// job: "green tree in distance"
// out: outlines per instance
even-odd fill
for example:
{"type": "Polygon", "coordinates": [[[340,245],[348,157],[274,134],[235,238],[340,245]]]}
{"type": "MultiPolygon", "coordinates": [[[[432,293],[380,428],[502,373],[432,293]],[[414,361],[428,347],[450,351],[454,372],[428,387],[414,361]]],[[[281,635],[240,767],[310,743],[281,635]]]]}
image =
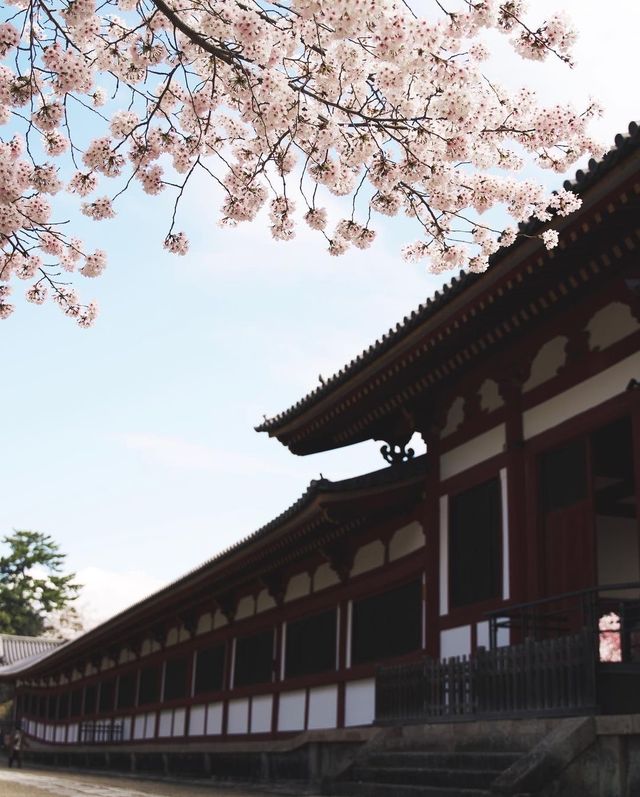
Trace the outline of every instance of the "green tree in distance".
{"type": "Polygon", "coordinates": [[[0,558],[0,633],[36,636],[45,631],[47,616],[52,612],[58,612],[69,606],[78,596],[81,585],[75,583],[75,573],[62,574],[65,557],[51,536],[28,530],[16,530],[10,535],[5,536],[2,540],[5,551],[0,558]]]}

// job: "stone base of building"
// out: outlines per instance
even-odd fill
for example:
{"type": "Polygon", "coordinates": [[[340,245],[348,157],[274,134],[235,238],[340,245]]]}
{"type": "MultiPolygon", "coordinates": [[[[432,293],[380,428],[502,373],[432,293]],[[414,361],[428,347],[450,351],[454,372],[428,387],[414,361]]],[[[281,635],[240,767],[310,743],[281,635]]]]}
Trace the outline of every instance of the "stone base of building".
{"type": "Polygon", "coordinates": [[[300,733],[285,740],[187,744],[183,743],[91,745],[69,747],[32,742],[30,749],[25,752],[25,760],[35,765],[65,769],[182,779],[262,784],[271,783],[290,784],[302,789],[305,785],[316,787],[323,782],[334,779],[350,765],[363,745],[383,732],[373,727],[300,733]]]}
{"type": "Polygon", "coordinates": [[[539,797],[628,797],[640,793],[640,714],[633,715],[467,721],[385,728],[365,728],[300,734],[287,740],[199,745],[178,744],[120,745],[66,749],[50,745],[36,745],[26,753],[27,760],[43,766],[222,782],[289,785],[301,794],[310,789],[336,795],[388,797],[399,794],[418,795],[437,789],[439,794],[455,797],[472,788],[480,795],[535,795],[539,797]]]}

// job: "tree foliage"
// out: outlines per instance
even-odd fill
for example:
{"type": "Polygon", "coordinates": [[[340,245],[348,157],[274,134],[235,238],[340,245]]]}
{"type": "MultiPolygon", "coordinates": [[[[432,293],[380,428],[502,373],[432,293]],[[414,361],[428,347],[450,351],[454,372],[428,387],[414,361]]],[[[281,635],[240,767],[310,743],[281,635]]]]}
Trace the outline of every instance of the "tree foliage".
{"type": "MultiPolygon", "coordinates": [[[[483,271],[492,252],[517,238],[516,224],[495,230],[481,214],[501,205],[515,223],[533,216],[544,222],[575,209],[580,201],[565,189],[550,196],[536,181],[512,178],[530,162],[561,172],[596,147],[586,128],[597,107],[543,107],[531,90],[508,91],[487,64],[486,31],[499,31],[512,43],[515,58],[541,60],[550,55],[568,64],[575,33],[561,13],[538,25],[526,21],[523,0],[367,0],[49,0],[6,0],[8,9],[0,29],[0,53],[7,61],[0,69],[0,118],[9,133],[0,143],[0,292],[0,318],[14,310],[8,299],[14,277],[28,280],[27,299],[40,304],[49,296],[84,327],[97,315],[95,303],[83,304],[69,282],[71,271],[90,278],[100,275],[108,262],[104,250],[91,252],[54,217],[51,199],[64,189],[80,197],[81,213],[98,221],[115,216],[118,198],[135,179],[149,196],[171,190],[176,198],[163,245],[172,252],[186,254],[188,238],[176,225],[178,205],[196,174],[207,175],[221,195],[221,222],[229,226],[253,220],[263,206],[269,209],[272,234],[279,239],[291,239],[301,218],[325,240],[331,255],[371,245],[379,216],[408,215],[419,237],[404,248],[406,258],[426,261],[437,271],[465,266],[483,271]],[[331,195],[351,197],[351,212],[329,228],[327,208],[331,195]]],[[[546,229],[541,236],[549,248],[557,243],[557,232],[546,229]]]]}
{"type": "Polygon", "coordinates": [[[56,614],[66,609],[77,598],[80,587],[75,581],[75,573],[63,574],[65,556],[51,536],[34,531],[17,530],[1,539],[7,552],[0,556],[0,633],[37,636],[45,630],[48,615],[56,614]]]}

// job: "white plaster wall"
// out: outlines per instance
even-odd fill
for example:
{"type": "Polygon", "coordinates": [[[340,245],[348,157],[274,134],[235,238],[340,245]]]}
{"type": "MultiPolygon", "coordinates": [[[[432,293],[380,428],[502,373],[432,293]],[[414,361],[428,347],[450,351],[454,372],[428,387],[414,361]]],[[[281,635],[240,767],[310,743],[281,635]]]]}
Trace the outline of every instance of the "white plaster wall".
{"type": "Polygon", "coordinates": [[[100,669],[102,671],[110,669],[114,667],[114,663],[110,658],[105,656],[102,660],[100,669]]]}
{"type": "Polygon", "coordinates": [[[272,596],[268,592],[266,588],[258,594],[256,604],[256,614],[276,607],[276,603],[272,596]]]}
{"type": "Polygon", "coordinates": [[[284,692],[280,694],[278,714],[278,730],[283,731],[304,730],[306,693],[304,689],[291,692],[284,692]]]}
{"type": "Polygon", "coordinates": [[[55,742],[61,743],[65,741],[66,725],[61,725],[56,727],[55,734],[55,742]]]}
{"type": "Polygon", "coordinates": [[[178,630],[178,642],[183,642],[189,640],[191,636],[190,632],[183,626],[181,625],[178,630]]]}
{"type": "Polygon", "coordinates": [[[383,542],[379,540],[375,540],[357,549],[350,575],[355,576],[371,570],[384,564],[385,552],[383,542]]]}
{"type": "Polygon", "coordinates": [[[183,737],[185,734],[186,708],[178,708],[174,710],[172,737],[183,737]]]}
{"type": "Polygon", "coordinates": [[[224,614],[222,613],[220,609],[217,609],[214,616],[213,622],[213,626],[214,630],[227,625],[228,621],[224,614]]]}
{"type": "Polygon", "coordinates": [[[613,366],[542,403],[526,411],[523,415],[524,437],[528,439],[559,424],[564,422],[587,410],[592,408],[625,391],[627,385],[632,378],[637,378],[640,367],[640,352],[636,352],[613,366]]]}
{"type": "Polygon", "coordinates": [[[459,428],[464,419],[464,397],[460,396],[453,400],[447,413],[445,425],[441,433],[441,439],[451,434],[459,428]]]}
{"type": "Polygon", "coordinates": [[[145,715],[139,715],[135,717],[134,726],[134,739],[143,739],[145,735],[145,715]]]}
{"type": "Polygon", "coordinates": [[[449,548],[448,541],[449,537],[448,526],[448,496],[444,495],[440,497],[439,506],[439,612],[440,616],[448,614],[449,608],[449,598],[448,594],[449,584],[449,568],[448,564],[449,552],[449,548]]]}
{"type": "Polygon", "coordinates": [[[145,731],[145,739],[154,738],[155,736],[156,716],[156,712],[150,712],[146,714],[145,731]]]}
{"type": "Polygon", "coordinates": [[[36,727],[36,736],[41,739],[44,738],[45,730],[45,725],[42,723],[38,723],[36,727]]]}
{"type": "Polygon", "coordinates": [[[468,655],[471,651],[471,625],[467,625],[441,631],[440,640],[440,655],[443,660],[453,656],[468,655]]]}
{"type": "Polygon", "coordinates": [[[509,529],[507,472],[504,467],[500,471],[501,504],[502,530],[502,583],[503,599],[508,600],[510,596],[510,538],[509,529]]]}
{"type": "MultiPolygon", "coordinates": [[[[484,621],[477,624],[476,628],[477,638],[477,647],[484,647],[486,650],[490,648],[489,621],[484,621]]],[[[510,642],[510,633],[508,628],[499,628],[498,630],[496,642],[498,647],[508,646],[510,642]]]]}
{"type": "MultiPolygon", "coordinates": [[[[141,648],[140,655],[145,656],[150,654],[152,650],[151,640],[147,638],[142,642],[141,648]]],[[[90,673],[86,673],[87,675],[90,673]]]]}
{"type": "Polygon", "coordinates": [[[196,634],[201,634],[210,632],[213,628],[213,618],[211,612],[207,612],[199,616],[196,630],[196,634]]]}
{"type": "MultiPolygon", "coordinates": [[[[121,719],[122,725],[122,735],[123,741],[128,741],[131,739],[132,725],[132,718],[129,716],[121,719]]],[[[77,738],[77,725],[76,727],[76,736],[77,738]]]]}
{"type": "MultiPolygon", "coordinates": [[[[632,518],[623,518],[604,516],[596,516],[596,524],[598,563],[598,584],[610,584],[634,581],[640,581],[640,566],[638,544],[638,529],[636,520],[632,518]]],[[[614,597],[617,593],[606,593],[606,597],[614,597]]],[[[638,597],[635,594],[629,597],[638,597]]]]}
{"type": "Polygon", "coordinates": [[[178,627],[172,627],[168,632],[166,638],[166,643],[165,641],[166,646],[171,646],[177,644],[179,638],[178,635],[178,627]]]}
{"type": "MultiPolygon", "coordinates": [[[[68,726],[67,742],[73,744],[77,743],[78,739],[78,725],[74,723],[68,726]]],[[[127,740],[131,737],[127,735],[126,740],[127,740]]]]}
{"type": "Polygon", "coordinates": [[[255,598],[251,595],[246,595],[239,600],[236,611],[235,619],[240,620],[254,615],[255,611],[255,598]]]}
{"type": "Polygon", "coordinates": [[[265,733],[270,732],[271,726],[273,699],[273,695],[265,695],[252,698],[251,709],[251,733],[265,733]]]}
{"type": "Polygon", "coordinates": [[[307,572],[303,572],[292,576],[289,581],[285,592],[284,601],[287,602],[309,595],[311,591],[311,578],[307,572]]]}
{"type": "Polygon", "coordinates": [[[477,624],[476,629],[477,647],[482,647],[488,650],[490,646],[489,625],[489,621],[484,621],[477,624]]]}
{"type": "Polygon", "coordinates": [[[319,591],[339,583],[339,578],[337,574],[330,565],[329,563],[322,563],[316,570],[313,577],[313,591],[319,591]]]}
{"type": "Polygon", "coordinates": [[[397,530],[393,535],[389,543],[389,560],[394,561],[419,549],[425,545],[425,535],[421,524],[417,520],[397,530]]]}
{"type": "Polygon", "coordinates": [[[337,727],[337,713],[338,691],[337,685],[314,688],[309,691],[309,699],[308,729],[316,729],[333,728],[337,727]]]}
{"type": "Polygon", "coordinates": [[[505,425],[501,424],[442,455],[440,460],[441,474],[441,479],[447,479],[494,456],[503,452],[506,440],[505,435],[505,425]]]}
{"type": "Polygon", "coordinates": [[[639,330],[640,325],[633,315],[629,306],[621,302],[612,302],[593,315],[587,326],[590,337],[589,342],[592,350],[602,350],[610,346],[614,343],[639,330]]]}
{"type": "Polygon", "coordinates": [[[172,730],[173,710],[165,710],[160,712],[160,717],[159,721],[158,734],[159,737],[168,737],[172,735],[172,730]]]}
{"type": "Polygon", "coordinates": [[[222,702],[208,704],[207,709],[206,732],[209,735],[218,735],[222,733],[223,706],[222,702]]]}
{"type": "Polygon", "coordinates": [[[486,379],[479,388],[480,402],[480,406],[482,410],[489,412],[499,408],[503,406],[504,402],[500,394],[497,382],[490,379],[486,379]]]}
{"type": "Polygon", "coordinates": [[[189,727],[189,736],[201,736],[205,734],[205,726],[207,709],[205,705],[199,705],[197,706],[192,706],[190,710],[189,727]]]}
{"type": "Polygon", "coordinates": [[[240,734],[248,732],[248,719],[249,699],[229,700],[228,707],[228,734],[240,734]]]}
{"type": "Polygon", "coordinates": [[[543,344],[536,354],[532,363],[529,376],[523,387],[523,392],[526,392],[554,377],[566,360],[566,354],[565,349],[568,339],[566,336],[557,336],[543,344]]]}
{"type": "Polygon", "coordinates": [[[372,678],[347,683],[345,689],[345,726],[371,725],[375,716],[375,680],[372,678]]]}

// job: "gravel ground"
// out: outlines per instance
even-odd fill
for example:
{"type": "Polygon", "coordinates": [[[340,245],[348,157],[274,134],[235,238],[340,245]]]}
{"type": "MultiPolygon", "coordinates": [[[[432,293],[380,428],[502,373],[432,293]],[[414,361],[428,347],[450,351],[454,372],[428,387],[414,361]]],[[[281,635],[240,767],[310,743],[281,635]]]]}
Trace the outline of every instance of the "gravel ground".
{"type": "Polygon", "coordinates": [[[136,779],[114,778],[106,776],[70,774],[56,771],[6,769],[0,769],[0,797],[205,797],[271,797],[268,793],[221,787],[210,785],[180,785],[136,779]]]}

